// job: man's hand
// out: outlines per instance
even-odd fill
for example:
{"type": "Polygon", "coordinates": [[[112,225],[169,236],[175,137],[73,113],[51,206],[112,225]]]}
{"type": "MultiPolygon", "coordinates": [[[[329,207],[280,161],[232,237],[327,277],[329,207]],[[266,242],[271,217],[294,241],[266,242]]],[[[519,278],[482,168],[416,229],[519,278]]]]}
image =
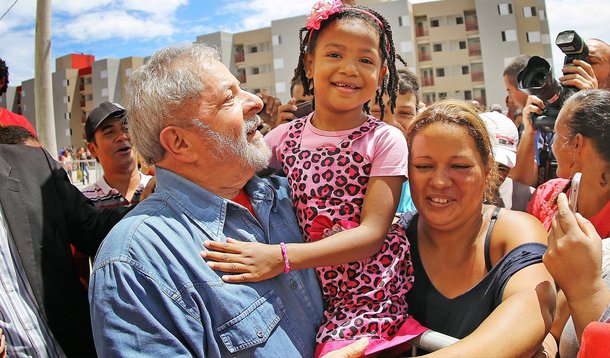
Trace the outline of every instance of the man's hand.
{"type": "Polygon", "coordinates": [[[572,65],[567,65],[562,68],[563,76],[559,78],[560,81],[563,86],[572,86],[578,88],[579,90],[592,89],[598,88],[598,82],[592,67],[589,63],[581,60],[574,60],[572,65]]]}
{"type": "Polygon", "coordinates": [[[353,358],[360,357],[364,356],[364,353],[369,343],[368,338],[364,337],[351,344],[340,349],[331,352],[323,356],[322,358],[353,358]]]}
{"type": "Polygon", "coordinates": [[[529,95],[525,105],[522,112],[523,117],[522,122],[524,126],[524,131],[529,131],[533,132],[535,129],[533,125],[533,121],[531,117],[531,112],[536,114],[541,115],[545,107],[544,103],[541,99],[534,95],[529,95]]]}
{"type": "Polygon", "coordinates": [[[568,201],[565,194],[561,193],[557,199],[558,211],[552,222],[552,228],[548,236],[548,249],[543,257],[543,261],[548,271],[554,278],[558,285],[564,291],[569,302],[572,297],[589,293],[595,282],[601,278],[601,240],[594,227],[590,222],[579,214],[574,215],[569,208],[568,201]]]}
{"type": "Polygon", "coordinates": [[[294,113],[298,108],[296,105],[296,98],[292,98],[285,104],[278,107],[278,113],[275,124],[276,127],[283,123],[287,123],[295,119],[294,113]]]}
{"type": "Polygon", "coordinates": [[[282,102],[277,98],[268,94],[268,89],[263,89],[261,93],[257,95],[262,99],[264,106],[262,111],[258,113],[263,122],[268,125],[269,130],[274,128],[275,124],[277,120],[278,110],[282,102]]]}
{"type": "Polygon", "coordinates": [[[244,242],[229,238],[226,243],[213,241],[206,241],[202,244],[209,250],[200,252],[201,257],[207,261],[208,266],[214,270],[230,273],[232,275],[223,275],[222,279],[227,282],[233,283],[252,282],[259,282],[276,276],[282,273],[284,269],[284,259],[279,245],[270,245],[253,242],[244,242]]]}

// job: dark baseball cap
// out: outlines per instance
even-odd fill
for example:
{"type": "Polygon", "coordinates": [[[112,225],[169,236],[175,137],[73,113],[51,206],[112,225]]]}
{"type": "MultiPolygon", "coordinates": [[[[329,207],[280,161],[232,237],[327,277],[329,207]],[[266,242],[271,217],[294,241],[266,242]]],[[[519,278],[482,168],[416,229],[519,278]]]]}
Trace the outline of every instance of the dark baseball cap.
{"type": "Polygon", "coordinates": [[[87,141],[91,142],[94,138],[94,134],[96,129],[102,122],[108,118],[112,117],[122,119],[124,119],[126,111],[124,107],[117,103],[107,102],[103,102],[91,111],[86,121],[85,126],[85,132],[87,141]]]}

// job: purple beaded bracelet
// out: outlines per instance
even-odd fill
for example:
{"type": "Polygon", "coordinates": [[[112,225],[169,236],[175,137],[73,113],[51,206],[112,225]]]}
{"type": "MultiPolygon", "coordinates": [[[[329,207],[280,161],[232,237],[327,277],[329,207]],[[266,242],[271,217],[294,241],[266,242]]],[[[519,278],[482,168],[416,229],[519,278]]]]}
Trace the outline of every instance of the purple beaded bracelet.
{"type": "Polygon", "coordinates": [[[280,245],[282,256],[284,260],[285,267],[284,268],[284,273],[286,274],[290,272],[291,270],[287,252],[286,249],[285,243],[284,242],[280,242],[279,246],[280,245]]]}

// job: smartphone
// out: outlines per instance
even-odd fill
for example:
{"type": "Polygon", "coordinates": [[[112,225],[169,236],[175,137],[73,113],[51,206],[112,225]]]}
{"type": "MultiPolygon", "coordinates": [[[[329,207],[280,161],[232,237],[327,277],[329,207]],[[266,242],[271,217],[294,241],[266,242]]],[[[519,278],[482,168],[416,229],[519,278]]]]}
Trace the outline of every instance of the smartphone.
{"type": "Polygon", "coordinates": [[[295,118],[301,118],[306,116],[311,113],[313,109],[311,101],[305,101],[300,103],[296,104],[297,108],[297,109],[294,113],[295,118]]]}
{"type": "Polygon", "coordinates": [[[571,181],[571,184],[569,192],[569,205],[572,212],[576,213],[577,211],[577,205],[579,190],[582,174],[583,173],[578,172],[576,173],[575,173],[571,181]]]}

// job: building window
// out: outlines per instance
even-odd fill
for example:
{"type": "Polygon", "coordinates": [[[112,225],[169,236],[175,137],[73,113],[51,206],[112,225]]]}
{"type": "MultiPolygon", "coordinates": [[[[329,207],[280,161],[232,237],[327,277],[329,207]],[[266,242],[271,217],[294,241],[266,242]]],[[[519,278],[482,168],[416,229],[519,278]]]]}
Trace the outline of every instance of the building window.
{"type": "Polygon", "coordinates": [[[463,24],[464,22],[464,21],[463,17],[459,16],[454,20],[456,20],[456,24],[463,24]]]}
{"type": "Polygon", "coordinates": [[[438,94],[439,100],[443,100],[447,98],[447,93],[445,92],[439,92],[439,96],[438,94]]]}
{"type": "Polygon", "coordinates": [[[444,77],[445,75],[445,69],[443,68],[437,68],[436,71],[436,76],[439,77],[444,77]]]}
{"type": "Polygon", "coordinates": [[[100,73],[100,78],[103,79],[104,79],[108,77],[108,71],[106,70],[102,70],[100,73]]]}
{"type": "Polygon", "coordinates": [[[508,3],[500,3],[502,4],[498,4],[498,11],[499,15],[508,15],[513,13],[512,8],[512,4],[508,3]]]}
{"type": "Polygon", "coordinates": [[[481,56],[481,50],[480,39],[478,38],[469,38],[468,41],[468,48],[469,56],[481,56]]]}
{"type": "Polygon", "coordinates": [[[540,33],[539,31],[535,31],[531,32],[527,32],[526,34],[526,38],[528,43],[537,43],[541,42],[541,38],[540,33]]]}
{"type": "Polygon", "coordinates": [[[433,27],[439,27],[440,25],[440,23],[438,19],[433,19],[435,20],[430,20],[430,26],[433,27]]]}
{"type": "Polygon", "coordinates": [[[133,71],[132,68],[127,68],[125,71],[125,76],[128,77],[131,75],[133,71]]]}
{"type": "Polygon", "coordinates": [[[502,41],[505,42],[512,42],[517,41],[517,35],[516,30],[507,30],[501,32],[502,41]]]}
{"type": "Polygon", "coordinates": [[[459,41],[459,49],[466,49],[466,41],[459,41]]]}
{"type": "Polygon", "coordinates": [[[466,31],[474,31],[478,30],[478,24],[476,12],[477,11],[471,10],[467,11],[464,11],[465,25],[466,31]]]}
{"type": "Polygon", "coordinates": [[[476,82],[480,82],[484,81],[483,63],[471,63],[470,67],[471,77],[471,81],[476,82]]]}
{"type": "Polygon", "coordinates": [[[471,100],[472,98],[472,91],[470,90],[465,90],[464,93],[464,99],[467,100],[471,100]]]}
{"type": "Polygon", "coordinates": [[[281,35],[273,35],[272,38],[272,45],[279,45],[283,42],[282,41],[281,35]]]}
{"type": "Polygon", "coordinates": [[[539,19],[543,21],[543,20],[547,20],[546,19],[545,11],[543,10],[539,10],[538,13],[539,19]]]}
{"type": "Polygon", "coordinates": [[[406,15],[405,15],[398,17],[399,22],[399,26],[404,27],[406,27],[410,25],[410,17],[406,15]]]}
{"type": "Polygon", "coordinates": [[[465,75],[469,74],[469,66],[463,66],[461,67],[462,71],[462,74],[465,75]]]}
{"type": "Polygon", "coordinates": [[[258,51],[258,47],[256,46],[252,46],[248,49],[250,49],[250,53],[257,53],[258,51]]]}
{"type": "Polygon", "coordinates": [[[64,113],[65,117],[66,120],[70,120],[71,118],[71,112],[66,112],[64,113]]]}
{"type": "Polygon", "coordinates": [[[427,68],[421,70],[420,82],[422,86],[434,86],[434,82],[433,69],[431,68],[427,68]]]}
{"type": "Polygon", "coordinates": [[[101,92],[101,96],[104,97],[108,97],[108,88],[102,88],[101,92]]]}
{"type": "Polygon", "coordinates": [[[418,60],[421,61],[430,61],[431,59],[430,47],[429,44],[418,45],[418,60]]]}
{"type": "Polygon", "coordinates": [[[275,58],[274,61],[273,65],[275,69],[283,69],[284,67],[284,62],[283,58],[275,58]]]}
{"type": "Polygon", "coordinates": [[[253,67],[251,70],[251,74],[256,75],[260,73],[260,71],[258,67],[253,67]]]}
{"type": "Polygon", "coordinates": [[[433,51],[436,52],[441,52],[442,50],[442,44],[438,43],[440,44],[433,44],[433,51]]]}
{"type": "Polygon", "coordinates": [[[532,17],[536,16],[536,7],[532,6],[527,6],[523,8],[523,11],[524,17],[532,17]]]}
{"type": "Polygon", "coordinates": [[[424,100],[427,104],[431,104],[435,102],[436,100],[436,94],[434,93],[424,93],[423,98],[424,96],[424,100]]]}

